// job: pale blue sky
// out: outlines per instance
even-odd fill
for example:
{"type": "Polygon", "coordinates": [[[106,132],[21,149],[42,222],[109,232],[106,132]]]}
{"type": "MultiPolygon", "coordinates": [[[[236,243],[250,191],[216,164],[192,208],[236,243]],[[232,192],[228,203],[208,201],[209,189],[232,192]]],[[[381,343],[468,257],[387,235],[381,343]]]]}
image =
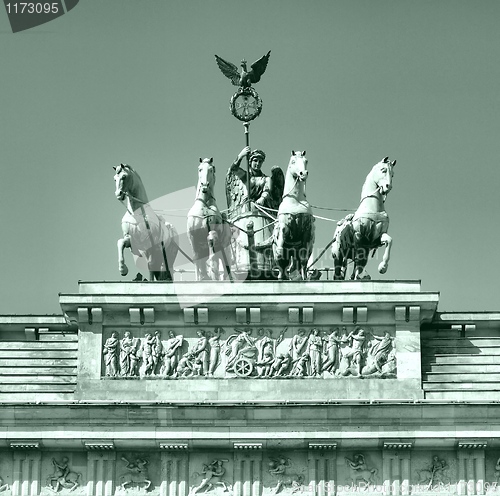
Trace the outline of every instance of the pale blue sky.
{"type": "MultiPolygon", "coordinates": [[[[119,280],[115,250],[124,209],[114,196],[113,165],[127,161],[140,172],[151,199],[195,185],[198,157],[213,156],[218,172],[217,197],[220,208],[226,208],[223,187],[225,170],[244,145],[242,126],[227,110],[234,88],[215,66],[214,53],[237,64],[244,56],[250,63],[272,49],[268,70],[256,87],[264,103],[263,113],[251,126],[251,145],[267,151],[266,171],[274,164],[286,167],[291,149],[306,149],[309,160],[308,198],[314,206],[356,209],[364,179],[371,166],[387,155],[397,160],[394,187],[385,204],[391,220],[389,231],[394,240],[393,256],[386,276],[377,275],[375,261],[367,267],[373,277],[387,279],[421,279],[424,290],[441,292],[440,310],[499,310],[498,283],[499,210],[500,48],[498,0],[467,1],[365,0],[259,0],[85,0],[59,19],[28,31],[11,34],[6,13],[0,13],[2,88],[0,93],[1,191],[0,313],[58,313],[58,292],[77,292],[77,280],[119,280]]],[[[317,251],[331,239],[335,223],[317,220],[317,251]]],[[[316,214],[338,220],[339,212],[316,210],[316,214]]],[[[332,266],[329,252],[318,266],[332,266]]]]}

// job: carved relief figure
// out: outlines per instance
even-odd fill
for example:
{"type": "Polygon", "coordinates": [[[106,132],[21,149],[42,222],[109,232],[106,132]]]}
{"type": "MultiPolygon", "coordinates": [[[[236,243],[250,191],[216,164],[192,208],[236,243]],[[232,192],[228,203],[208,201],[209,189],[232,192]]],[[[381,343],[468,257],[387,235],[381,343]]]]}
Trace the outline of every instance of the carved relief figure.
{"type": "Polygon", "coordinates": [[[125,463],[126,472],[120,476],[120,482],[122,490],[126,490],[132,486],[137,487],[143,487],[147,491],[150,487],[152,483],[149,477],[147,466],[149,462],[145,459],[137,458],[133,461],[129,461],[126,457],[122,456],[121,458],[125,463]]]}
{"type": "Polygon", "coordinates": [[[281,377],[285,376],[291,367],[292,363],[292,356],[288,353],[282,353],[277,355],[272,365],[271,372],[271,377],[281,377]]]}
{"type": "Polygon", "coordinates": [[[208,371],[207,376],[212,376],[219,365],[221,357],[220,353],[221,349],[221,341],[220,343],[221,334],[226,333],[222,327],[214,328],[213,336],[209,338],[209,346],[210,350],[209,363],[209,367],[208,371]]]}
{"type": "Polygon", "coordinates": [[[321,375],[322,367],[322,361],[323,339],[320,335],[319,329],[315,328],[311,332],[308,339],[307,353],[310,358],[310,375],[314,377],[318,377],[321,375]]]}
{"type": "Polygon", "coordinates": [[[169,338],[166,342],[164,348],[164,356],[163,365],[161,370],[161,374],[165,376],[171,376],[176,372],[180,353],[180,349],[184,342],[183,336],[181,335],[176,336],[173,330],[169,330],[169,338]]]}
{"type": "Polygon", "coordinates": [[[383,371],[383,366],[388,363],[390,354],[394,351],[394,339],[387,330],[383,337],[377,336],[370,332],[371,339],[369,348],[366,359],[366,365],[362,370],[362,375],[368,375],[376,373],[381,375],[386,374],[389,367],[386,367],[383,371]]]}
{"type": "Polygon", "coordinates": [[[113,332],[110,338],[107,339],[104,345],[103,350],[104,357],[106,370],[106,376],[114,377],[118,375],[118,355],[119,341],[117,332],[113,332]]]}
{"type": "Polygon", "coordinates": [[[157,375],[158,371],[163,353],[163,345],[161,339],[161,332],[157,329],[154,334],[154,341],[152,351],[152,374],[157,375]]]}
{"type": "Polygon", "coordinates": [[[67,457],[63,457],[59,463],[55,458],[52,458],[52,462],[54,469],[54,473],[47,478],[47,484],[52,492],[58,492],[59,490],[66,489],[73,491],[79,486],[79,481],[81,477],[81,474],[76,472],[71,471],[68,464],[69,460],[67,457]]]}
{"type": "Polygon", "coordinates": [[[287,469],[291,467],[291,463],[290,458],[280,457],[272,459],[269,463],[269,472],[277,482],[273,489],[273,494],[277,494],[285,487],[290,487],[292,493],[298,492],[301,488],[303,484],[304,478],[302,475],[294,474],[287,474],[287,469]]]}
{"type": "Polygon", "coordinates": [[[138,364],[139,358],[137,354],[137,350],[138,340],[131,337],[131,333],[127,330],[124,335],[120,342],[120,372],[121,376],[129,376],[138,375],[138,364]]]}
{"type": "Polygon", "coordinates": [[[376,484],[375,478],[377,474],[378,470],[375,468],[368,468],[363,454],[355,454],[352,460],[346,457],[345,456],[345,460],[349,469],[350,469],[351,475],[350,479],[353,484],[357,484],[361,482],[368,484],[376,484]]]}
{"type": "Polygon", "coordinates": [[[339,364],[339,345],[341,341],[340,332],[338,328],[334,328],[336,329],[331,330],[326,341],[326,360],[323,364],[322,371],[326,371],[333,374],[338,368],[339,364]]]}
{"type": "Polygon", "coordinates": [[[365,343],[367,338],[364,329],[358,327],[351,331],[347,337],[351,347],[350,351],[346,355],[350,360],[350,365],[353,366],[357,376],[362,376],[362,367],[365,357],[366,352],[365,343]]]}
{"type": "Polygon", "coordinates": [[[226,355],[228,355],[226,366],[226,371],[232,371],[235,363],[239,355],[244,353],[248,351],[257,352],[254,340],[250,337],[251,331],[242,330],[244,331],[239,331],[239,334],[235,334],[229,337],[226,342],[226,355]]]}
{"type": "Polygon", "coordinates": [[[3,492],[9,489],[9,485],[3,482],[5,481],[3,479],[0,475],[0,492],[3,492]]]}
{"type": "Polygon", "coordinates": [[[298,360],[304,352],[307,342],[306,333],[305,329],[299,329],[296,335],[294,335],[290,341],[289,350],[290,355],[291,355],[294,362],[298,360]]]}
{"type": "Polygon", "coordinates": [[[422,469],[417,471],[419,479],[419,484],[426,485],[430,487],[436,484],[448,484],[450,480],[446,473],[448,468],[446,461],[444,459],[440,459],[436,454],[432,459],[431,465],[427,468],[422,469]]]}
{"type": "Polygon", "coordinates": [[[208,339],[204,330],[198,330],[197,332],[198,340],[195,345],[192,351],[193,356],[195,357],[195,361],[198,366],[197,368],[198,372],[197,375],[205,375],[208,373],[209,355],[208,343],[208,339]]]}
{"type": "Polygon", "coordinates": [[[308,375],[308,370],[310,366],[309,361],[309,355],[305,353],[295,362],[291,371],[290,375],[294,377],[304,377],[308,375]]]}
{"type": "Polygon", "coordinates": [[[192,490],[191,494],[195,494],[203,490],[207,492],[215,486],[222,486],[225,492],[229,491],[231,487],[228,482],[224,479],[225,469],[223,465],[224,462],[229,462],[225,459],[217,459],[209,464],[204,464],[202,470],[202,482],[192,490]]]}
{"type": "Polygon", "coordinates": [[[154,368],[153,349],[155,344],[155,337],[151,333],[147,332],[143,340],[142,345],[142,355],[144,366],[144,375],[152,375],[154,368]]]}

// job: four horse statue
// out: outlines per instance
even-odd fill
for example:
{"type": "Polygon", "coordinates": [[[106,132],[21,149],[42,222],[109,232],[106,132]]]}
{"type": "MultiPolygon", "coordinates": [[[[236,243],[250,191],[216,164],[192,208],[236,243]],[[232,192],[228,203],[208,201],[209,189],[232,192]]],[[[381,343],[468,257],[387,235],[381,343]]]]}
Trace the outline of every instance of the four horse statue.
{"type": "Polygon", "coordinates": [[[354,269],[350,279],[371,279],[365,270],[370,251],[375,251],[378,247],[385,246],[383,257],[378,269],[382,274],[387,271],[393,239],[387,233],[390,219],[385,211],[384,203],[387,195],[392,188],[392,179],[396,160],[390,161],[387,156],[371,169],[362,188],[360,205],[354,214],[349,215],[339,222],[333,238],[332,251],[335,269],[334,279],[342,281],[345,277],[348,259],[354,261],[354,269]]]}
{"type": "Polygon", "coordinates": [[[119,270],[122,276],[127,275],[128,269],[124,260],[124,249],[129,247],[135,256],[142,257],[146,260],[151,279],[172,281],[172,268],[179,249],[177,232],[173,226],[154,212],[149,203],[145,188],[139,175],[131,166],[121,163],[118,167],[114,167],[116,172],[114,177],[116,186],[115,195],[118,200],[125,203],[127,211],[122,219],[122,226],[123,238],[117,241],[118,248],[119,270]]]}
{"type": "Polygon", "coordinates": [[[187,218],[187,234],[194,253],[194,262],[196,269],[196,280],[220,280],[220,266],[222,261],[225,268],[225,273],[230,277],[229,254],[227,250],[231,240],[231,229],[219,210],[216,203],[213,192],[215,184],[215,168],[212,158],[201,159],[198,168],[198,182],[194,206],[189,210],[187,218]]]}
{"type": "Polygon", "coordinates": [[[307,279],[307,263],[312,252],[315,235],[314,218],[310,204],[306,201],[307,160],[304,152],[296,152],[292,151],[291,156],[285,176],[285,182],[282,200],[278,210],[278,218],[274,228],[273,239],[273,255],[279,271],[278,280],[288,279],[293,270],[297,271],[302,280],[307,279]]]}
{"type": "MultiPolygon", "coordinates": [[[[392,188],[392,180],[396,161],[385,157],[371,169],[362,188],[360,205],[354,214],[350,214],[339,222],[332,241],[332,252],[335,268],[334,279],[339,280],[345,279],[348,260],[354,261],[354,269],[350,279],[371,279],[365,270],[369,254],[382,246],[386,246],[378,271],[383,274],[387,271],[393,239],[387,233],[389,221],[384,204],[387,195],[392,188]]],[[[120,274],[124,276],[129,272],[124,260],[124,249],[129,247],[134,255],[146,259],[151,279],[171,281],[173,264],[179,250],[178,235],[174,227],[154,212],[150,205],[142,180],[136,171],[128,165],[120,164],[115,170],[116,198],[125,203],[127,210],[122,220],[123,238],[118,241],[119,266],[120,274]]],[[[285,176],[282,198],[271,238],[273,263],[278,272],[277,280],[294,279],[307,280],[307,265],[312,252],[315,235],[315,224],[311,206],[306,199],[307,161],[304,152],[292,152],[285,176]]],[[[234,233],[231,224],[219,210],[214,196],[215,170],[213,159],[201,159],[198,168],[198,183],[195,201],[187,216],[187,234],[193,250],[196,270],[196,280],[218,280],[231,277],[231,244],[234,233]]],[[[254,244],[252,249],[256,250],[261,244],[254,244]]]]}

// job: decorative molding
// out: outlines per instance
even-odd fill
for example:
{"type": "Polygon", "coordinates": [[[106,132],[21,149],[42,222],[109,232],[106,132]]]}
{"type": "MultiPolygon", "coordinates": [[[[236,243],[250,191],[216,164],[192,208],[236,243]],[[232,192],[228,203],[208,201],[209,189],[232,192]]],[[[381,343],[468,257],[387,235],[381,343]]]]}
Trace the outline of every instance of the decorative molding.
{"type": "Polygon", "coordinates": [[[26,341],[36,341],[36,335],[37,333],[35,328],[25,328],[25,333],[26,341]]]}
{"type": "Polygon", "coordinates": [[[129,308],[129,313],[130,323],[133,324],[141,324],[141,315],[140,308],[129,308]]]}
{"type": "Polygon", "coordinates": [[[288,311],[288,321],[291,323],[298,323],[300,322],[300,318],[299,309],[298,307],[290,307],[288,311]]]}
{"type": "Polygon", "coordinates": [[[420,306],[410,306],[409,309],[408,316],[408,320],[411,321],[416,321],[420,322],[420,306]]]}
{"type": "Polygon", "coordinates": [[[366,323],[368,318],[367,314],[368,308],[366,307],[357,307],[356,310],[356,322],[359,323],[366,323]]]}
{"type": "Polygon", "coordinates": [[[336,450],[338,445],[337,442],[309,442],[308,447],[313,450],[336,450]]]}
{"type": "Polygon", "coordinates": [[[155,321],[155,309],[153,308],[145,308],[143,309],[144,317],[144,322],[147,323],[154,323],[155,321]]]}
{"type": "Polygon", "coordinates": [[[95,307],[97,308],[91,308],[91,313],[92,321],[96,323],[102,323],[103,321],[103,315],[102,308],[98,307],[100,308],[95,307]]]}
{"type": "Polygon", "coordinates": [[[195,313],[194,308],[190,307],[191,308],[184,308],[183,315],[184,313],[184,322],[187,323],[195,323],[195,313]]]}
{"type": "Polygon", "coordinates": [[[354,307],[343,307],[342,312],[342,322],[347,323],[354,323],[354,307]]]}
{"type": "Polygon", "coordinates": [[[204,307],[199,307],[196,309],[197,319],[197,323],[202,324],[207,324],[208,322],[208,308],[204,307]]]}
{"type": "Polygon", "coordinates": [[[396,306],[395,309],[395,320],[401,322],[401,321],[406,322],[408,321],[406,311],[406,307],[404,306],[396,306]]]}
{"type": "Polygon", "coordinates": [[[486,449],[487,445],[487,441],[458,441],[457,445],[458,449],[486,449]]]}
{"type": "Polygon", "coordinates": [[[22,450],[37,450],[41,448],[41,443],[37,441],[38,442],[28,441],[14,441],[9,443],[9,445],[11,449],[22,450]]]}
{"type": "Polygon", "coordinates": [[[313,323],[314,319],[314,311],[313,307],[304,307],[303,310],[303,323],[313,323]]]}
{"type": "Polygon", "coordinates": [[[246,449],[255,450],[262,449],[263,445],[262,443],[242,442],[235,442],[233,446],[234,446],[234,449],[246,449]]]}
{"type": "Polygon", "coordinates": [[[102,442],[97,441],[93,441],[89,442],[85,441],[84,444],[85,448],[92,451],[103,450],[107,451],[116,449],[115,448],[115,446],[113,442],[101,441],[102,442]]]}
{"type": "Polygon", "coordinates": [[[403,441],[384,441],[383,444],[383,449],[389,449],[393,450],[398,449],[411,449],[413,446],[413,442],[403,441]]]}
{"type": "Polygon", "coordinates": [[[159,445],[160,450],[167,451],[184,451],[189,449],[188,443],[175,443],[161,442],[159,445]]]}
{"type": "Polygon", "coordinates": [[[253,307],[249,309],[250,319],[250,323],[260,323],[261,321],[261,311],[260,307],[253,307]]]}

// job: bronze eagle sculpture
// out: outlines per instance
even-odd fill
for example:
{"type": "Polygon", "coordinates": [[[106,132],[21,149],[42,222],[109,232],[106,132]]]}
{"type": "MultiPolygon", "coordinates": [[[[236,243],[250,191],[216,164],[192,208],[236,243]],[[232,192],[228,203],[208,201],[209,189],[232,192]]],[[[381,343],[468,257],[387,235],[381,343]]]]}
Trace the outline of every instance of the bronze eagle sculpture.
{"type": "Polygon", "coordinates": [[[246,88],[251,87],[252,83],[256,83],[259,82],[262,75],[266,70],[271,51],[252,64],[250,70],[247,70],[247,64],[246,60],[241,60],[241,73],[235,65],[230,62],[228,62],[216,55],[215,56],[217,64],[223,74],[230,79],[233,85],[246,88]]]}

